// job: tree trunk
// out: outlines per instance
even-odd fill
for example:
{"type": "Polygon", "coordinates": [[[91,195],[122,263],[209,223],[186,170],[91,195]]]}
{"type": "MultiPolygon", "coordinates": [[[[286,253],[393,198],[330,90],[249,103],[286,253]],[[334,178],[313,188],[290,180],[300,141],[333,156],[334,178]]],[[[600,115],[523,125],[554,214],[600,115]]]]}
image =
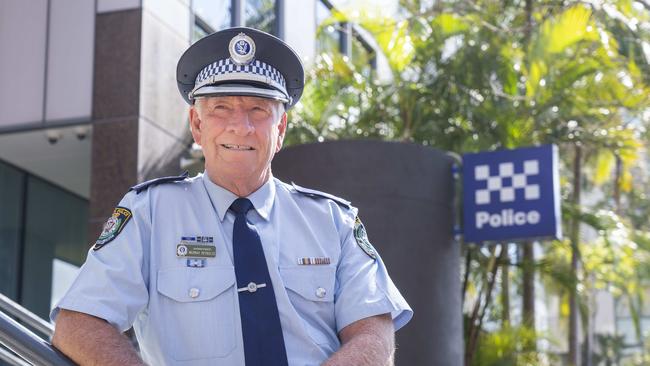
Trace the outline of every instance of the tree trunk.
{"type": "Polygon", "coordinates": [[[583,364],[586,366],[593,366],[593,354],[592,350],[594,346],[594,324],[596,315],[593,309],[596,309],[596,305],[595,303],[596,297],[596,293],[594,289],[594,278],[590,275],[588,288],[592,289],[587,293],[588,297],[587,304],[588,304],[587,315],[585,319],[586,323],[583,327],[585,334],[584,348],[585,350],[584,355],[584,359],[583,364]]]}
{"type": "MultiPolygon", "coordinates": [[[[487,269],[483,285],[475,303],[472,315],[469,322],[469,326],[468,337],[466,342],[465,359],[465,365],[468,366],[472,365],[474,353],[475,354],[485,313],[491,301],[491,297],[499,264],[497,258],[496,249],[497,245],[494,245],[491,249],[491,254],[487,269]],[[481,301],[484,292],[485,290],[485,300],[481,301]]],[[[503,247],[501,247],[501,251],[503,252],[503,247]]]]}
{"type": "MultiPolygon", "coordinates": [[[[522,315],[523,325],[535,331],[535,275],[533,242],[529,241],[525,241],[522,245],[522,315]]],[[[525,4],[526,24],[523,43],[526,48],[529,45],[533,28],[533,0],[525,0],[525,4]]],[[[529,350],[536,350],[536,339],[529,344],[524,345],[529,350]]]]}
{"type": "Polygon", "coordinates": [[[467,292],[467,287],[469,282],[469,278],[471,267],[470,269],[472,258],[472,248],[467,245],[465,249],[466,251],[466,256],[464,272],[464,276],[462,285],[461,302],[461,309],[465,309],[464,308],[467,292]]]}
{"type": "Polygon", "coordinates": [[[504,329],[510,326],[510,301],[509,270],[509,259],[508,254],[509,244],[503,244],[501,256],[501,294],[502,316],[502,325],[504,329]]]}
{"type": "Polygon", "coordinates": [[[526,25],[524,33],[524,45],[526,45],[527,46],[530,40],[531,35],[533,26],[533,0],[526,0],[525,3],[526,25]]]}
{"type": "MultiPolygon", "coordinates": [[[[535,285],[534,287],[535,275],[533,242],[527,241],[522,244],[522,280],[523,324],[527,327],[533,330],[535,329],[535,285]]],[[[532,346],[535,347],[534,343],[532,346]]]]}
{"type": "Polygon", "coordinates": [[[570,288],[569,309],[569,329],[568,344],[569,348],[568,361],[569,365],[574,366],[579,366],[580,357],[578,333],[579,327],[579,311],[577,295],[577,283],[579,263],[579,249],[578,245],[579,241],[580,215],[581,176],[581,169],[582,149],[579,143],[576,142],[573,169],[573,192],[572,203],[575,210],[570,233],[570,238],[572,251],[571,264],[571,270],[577,282],[570,288]]]}
{"type": "Polygon", "coordinates": [[[615,168],[615,174],[614,191],[613,196],[614,194],[615,206],[615,211],[617,214],[621,214],[621,207],[620,203],[621,193],[620,184],[621,186],[622,172],[622,161],[619,155],[616,153],[615,160],[616,163],[615,168]]]}

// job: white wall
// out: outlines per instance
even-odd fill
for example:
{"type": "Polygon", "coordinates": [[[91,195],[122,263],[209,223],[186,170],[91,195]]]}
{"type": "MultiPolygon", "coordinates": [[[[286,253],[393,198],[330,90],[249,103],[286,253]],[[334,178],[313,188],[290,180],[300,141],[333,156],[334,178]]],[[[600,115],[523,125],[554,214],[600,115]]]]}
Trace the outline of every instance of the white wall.
{"type": "Polygon", "coordinates": [[[284,40],[298,53],[306,67],[313,61],[315,54],[316,24],[315,5],[317,0],[285,0],[284,11],[284,40]]]}
{"type": "Polygon", "coordinates": [[[41,121],[43,116],[43,108],[46,38],[47,0],[31,0],[29,1],[0,1],[0,66],[0,127],[22,123],[41,121]]]}
{"type": "Polygon", "coordinates": [[[91,115],[94,41],[95,2],[86,0],[32,0],[28,1],[0,1],[0,81],[0,127],[18,127],[22,125],[62,120],[81,119],[89,119],[91,115]]]}
{"type": "Polygon", "coordinates": [[[51,0],[50,14],[46,104],[46,121],[81,118],[89,118],[92,112],[93,78],[94,34],[95,9],[94,2],[86,0],[51,0]]]}

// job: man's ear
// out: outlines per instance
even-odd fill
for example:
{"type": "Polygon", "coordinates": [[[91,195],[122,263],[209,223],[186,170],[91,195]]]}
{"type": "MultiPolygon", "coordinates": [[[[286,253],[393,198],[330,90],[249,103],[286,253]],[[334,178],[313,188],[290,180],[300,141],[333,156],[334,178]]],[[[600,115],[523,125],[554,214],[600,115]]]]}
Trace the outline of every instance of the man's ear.
{"type": "Polygon", "coordinates": [[[189,119],[190,129],[193,139],[196,144],[201,145],[201,122],[199,114],[196,105],[191,105],[189,113],[189,119]]]}
{"type": "Polygon", "coordinates": [[[278,140],[276,146],[276,153],[279,152],[282,146],[286,131],[287,127],[287,113],[285,112],[284,111],[280,121],[278,125],[279,132],[278,136],[278,140]]]}

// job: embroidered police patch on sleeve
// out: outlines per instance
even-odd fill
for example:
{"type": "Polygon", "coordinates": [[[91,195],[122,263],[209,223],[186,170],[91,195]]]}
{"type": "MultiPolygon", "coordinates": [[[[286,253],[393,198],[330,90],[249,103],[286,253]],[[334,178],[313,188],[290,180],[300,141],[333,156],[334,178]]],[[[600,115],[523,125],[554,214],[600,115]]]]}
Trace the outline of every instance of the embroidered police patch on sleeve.
{"type": "Polygon", "coordinates": [[[357,216],[355,220],[354,231],[354,236],[357,243],[366,254],[372,258],[376,260],[377,258],[377,253],[376,251],[369,241],[365,228],[358,216],[357,216]]]}
{"type": "Polygon", "coordinates": [[[117,206],[114,210],[112,216],[107,220],[99,237],[93,246],[93,250],[98,250],[111,241],[116,238],[131,218],[132,214],[130,210],[126,208],[117,206]]]}

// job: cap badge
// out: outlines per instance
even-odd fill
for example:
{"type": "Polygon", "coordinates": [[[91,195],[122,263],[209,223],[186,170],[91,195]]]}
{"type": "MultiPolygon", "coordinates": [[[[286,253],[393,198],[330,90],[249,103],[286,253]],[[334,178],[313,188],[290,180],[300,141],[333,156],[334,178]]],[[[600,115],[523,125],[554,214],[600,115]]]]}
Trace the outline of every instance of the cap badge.
{"type": "Polygon", "coordinates": [[[233,62],[238,65],[244,65],[249,63],[254,59],[256,49],[255,44],[252,38],[243,33],[239,33],[238,35],[232,38],[229,44],[229,48],[230,56],[233,62]]]}

